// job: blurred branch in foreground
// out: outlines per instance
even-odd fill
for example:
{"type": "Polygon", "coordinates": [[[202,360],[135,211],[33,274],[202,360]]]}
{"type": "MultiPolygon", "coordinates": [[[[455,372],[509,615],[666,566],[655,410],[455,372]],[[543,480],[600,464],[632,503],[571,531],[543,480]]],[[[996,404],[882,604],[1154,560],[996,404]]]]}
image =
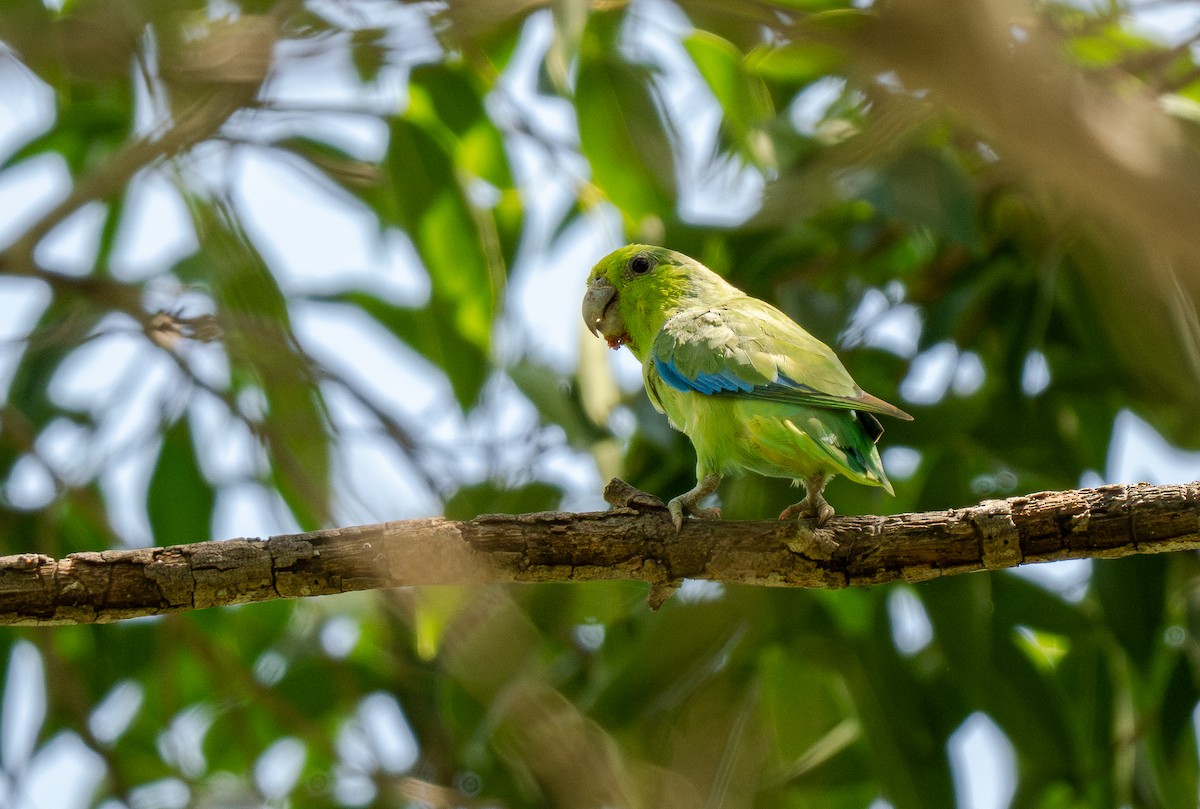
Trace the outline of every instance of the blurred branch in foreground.
{"type": "Polygon", "coordinates": [[[742,584],[831,589],[901,580],[915,582],[948,575],[1063,559],[1099,558],[1200,549],[1200,483],[1184,485],[1116,485],[988,501],[971,508],[887,516],[840,517],[815,530],[802,523],[773,521],[690,521],[678,537],[664,508],[645,513],[626,507],[607,512],[485,515],[470,521],[423,519],[273,537],[267,540],[242,539],[158,548],[78,553],[59,560],[33,553],[0,558],[0,624],[95,623],[217,606],[396,586],[621,579],[652,582],[652,603],[666,599],[673,584],[686,577],[742,584]]]}
{"type": "MultiPolygon", "coordinates": [[[[1200,376],[1200,329],[1194,313],[1200,296],[1200,242],[1190,216],[1200,202],[1200,154],[1196,149],[1194,118],[1170,113],[1170,108],[1192,105],[1176,96],[1160,96],[1119,70],[1089,71],[1065,58],[1068,42],[1028,5],[924,2],[889,6],[846,43],[862,61],[883,72],[893,71],[906,86],[930,90],[933,97],[973,124],[1023,174],[1028,187],[1046,189],[1072,206],[1092,213],[1108,234],[1107,255],[1096,256],[1089,277],[1102,309],[1096,321],[1112,332],[1128,363],[1169,396],[1184,396],[1200,376]],[[1131,299],[1154,313],[1150,332],[1125,317],[1131,299]],[[1169,339],[1177,348],[1160,359],[1154,348],[1169,339]]],[[[900,95],[916,105],[918,97],[900,95]]]]}

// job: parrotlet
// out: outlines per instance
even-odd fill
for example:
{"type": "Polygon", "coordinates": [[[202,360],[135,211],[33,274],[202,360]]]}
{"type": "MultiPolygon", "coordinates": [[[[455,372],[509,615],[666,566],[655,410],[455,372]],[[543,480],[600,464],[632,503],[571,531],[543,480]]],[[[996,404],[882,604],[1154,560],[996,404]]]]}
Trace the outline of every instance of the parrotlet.
{"type": "Polygon", "coordinates": [[[876,413],[911,421],[911,416],[895,406],[860,389],[833,351],[772,305],[746,294],[691,257],[662,247],[634,244],[618,249],[599,261],[590,273],[582,305],[583,319],[592,333],[604,337],[613,350],[627,346],[642,365],[645,388],[654,407],[667,416],[672,427],[688,435],[697,453],[696,487],[669,500],[668,509],[677,530],[686,516],[716,518],[720,510],[700,506],[701,501],[716,490],[723,476],[749,470],[765,476],[789,478],[805,487],[805,498],[782,511],[780,518],[812,518],[820,527],[835,514],[823,494],[827,481],[839,474],[863,485],[879,486],[894,495],[876,445],[883,431],[876,413]]]}

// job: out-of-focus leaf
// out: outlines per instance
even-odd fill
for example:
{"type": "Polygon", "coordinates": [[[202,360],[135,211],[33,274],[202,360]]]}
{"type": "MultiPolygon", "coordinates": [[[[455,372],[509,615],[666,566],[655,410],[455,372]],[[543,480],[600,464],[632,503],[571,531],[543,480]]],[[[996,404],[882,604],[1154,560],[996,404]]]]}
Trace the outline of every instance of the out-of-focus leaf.
{"type": "Polygon", "coordinates": [[[1108,627],[1136,667],[1144,672],[1149,670],[1155,655],[1162,645],[1162,621],[1164,612],[1168,559],[1158,555],[1139,555],[1118,561],[1098,559],[1093,562],[1092,587],[1107,618],[1108,627]]]}
{"type": "Polygon", "coordinates": [[[880,598],[874,639],[858,645],[850,653],[845,678],[863,730],[863,742],[886,799],[897,808],[953,805],[954,790],[948,760],[944,754],[946,740],[957,724],[947,724],[957,718],[952,704],[947,704],[946,695],[935,686],[923,683],[913,676],[902,657],[894,649],[880,598]]]}
{"type": "Polygon", "coordinates": [[[665,217],[673,211],[676,196],[674,152],[662,118],[655,103],[647,69],[631,65],[615,56],[613,21],[610,12],[593,15],[584,34],[575,89],[575,108],[579,127],[581,147],[591,166],[594,181],[637,227],[647,216],[665,217]]]}
{"type": "Polygon", "coordinates": [[[466,339],[455,326],[452,311],[439,298],[434,298],[424,307],[416,308],[399,306],[363,292],[345,292],[331,299],[354,305],[376,320],[407,345],[430,361],[437,369],[446,374],[457,400],[464,409],[468,409],[476,402],[488,376],[488,357],[477,344],[466,339]]]}
{"type": "Polygon", "coordinates": [[[769,139],[760,129],[774,112],[770,95],[760,77],[747,71],[745,58],[732,43],[712,33],[697,31],[685,39],[683,44],[722,109],[729,138],[738,152],[760,167],[774,162],[774,156],[769,139]]]}
{"type": "Polygon", "coordinates": [[[38,155],[55,152],[63,158],[72,174],[77,175],[93,168],[102,161],[128,137],[132,118],[132,93],[128,85],[111,83],[96,84],[84,83],[72,88],[74,103],[62,109],[54,126],[24,144],[3,162],[2,167],[11,166],[38,155]]]}
{"type": "Polygon", "coordinates": [[[491,121],[483,121],[465,132],[459,143],[458,156],[459,163],[463,169],[471,174],[484,180],[500,191],[512,189],[514,185],[502,137],[491,121]]]}
{"type": "Polygon", "coordinates": [[[186,418],[181,418],[165,431],[159,457],[151,476],[147,498],[147,511],[156,544],[163,546],[210,540],[210,526],[215,499],[213,488],[201,471],[186,418]]]}
{"type": "Polygon", "coordinates": [[[595,442],[609,436],[608,432],[598,427],[587,415],[577,393],[568,381],[547,367],[529,362],[522,362],[508,369],[507,373],[521,391],[534,405],[543,419],[562,428],[570,445],[578,449],[587,450],[595,442]]]}
{"type": "MultiPolygon", "coordinates": [[[[607,639],[607,627],[615,622],[623,621],[631,614],[644,609],[646,590],[644,583],[629,581],[566,582],[555,586],[524,589],[520,593],[521,602],[544,635],[559,637],[567,634],[572,644],[577,647],[598,638],[602,641],[607,639]]],[[[588,646],[588,652],[597,651],[588,646]]]]}
{"type": "Polygon", "coordinates": [[[33,67],[53,54],[53,32],[51,12],[48,6],[41,0],[9,0],[0,6],[0,39],[19,53],[27,64],[33,67]]]}
{"type": "Polygon", "coordinates": [[[456,164],[469,173],[486,181],[498,189],[512,188],[514,184],[501,133],[486,112],[484,105],[486,90],[479,78],[463,64],[440,63],[415,68],[411,76],[409,118],[431,129],[445,127],[457,141],[454,158],[456,164]]]}
{"type": "Polygon", "coordinates": [[[338,704],[340,697],[336,680],[330,677],[327,663],[317,658],[303,658],[294,661],[289,665],[286,675],[273,689],[292,706],[308,715],[319,716],[324,712],[326,706],[338,704]]]}
{"type": "Polygon", "coordinates": [[[540,0],[519,0],[511,3],[469,2],[449,4],[440,10],[434,21],[446,43],[453,50],[475,52],[487,57],[487,71],[498,75],[510,59],[517,45],[518,37],[528,16],[546,5],[540,0]]]}
{"type": "Polygon", "coordinates": [[[1114,66],[1139,55],[1150,53],[1158,49],[1159,44],[1139,34],[1123,25],[1114,23],[1101,27],[1094,27],[1090,33],[1086,35],[1073,37],[1068,40],[1068,48],[1072,56],[1085,66],[1096,68],[1105,68],[1114,66]]]}
{"type": "Polygon", "coordinates": [[[479,77],[463,63],[442,62],[414,67],[410,79],[410,117],[415,117],[423,123],[435,122],[445,127],[456,137],[460,138],[486,118],[483,103],[485,90],[479,77]]]}
{"type": "Polygon", "coordinates": [[[518,514],[554,510],[562,498],[562,488],[549,483],[536,481],[517,487],[504,487],[489,481],[460,488],[446,503],[444,512],[448,519],[469,520],[486,513],[503,513],[518,514]]]}
{"type": "Polygon", "coordinates": [[[822,13],[826,13],[849,10],[847,0],[779,0],[778,5],[816,15],[822,13]]]}
{"type": "Polygon", "coordinates": [[[1029,778],[1022,779],[1027,785],[1032,796],[1044,789],[1050,792],[1057,781],[1073,782],[1075,799],[1083,806],[1116,805],[1114,794],[1119,788],[1115,779],[1099,779],[1088,777],[1091,772],[1113,773],[1118,754],[1113,744],[1098,744],[1097,739],[1112,739],[1116,736],[1117,696],[1113,672],[1106,663],[1112,652],[1102,647],[1086,634],[1073,636],[1071,652],[1062,659],[1055,673],[1057,696],[1051,709],[1062,714],[1071,734],[1070,755],[1074,776],[1067,776],[1058,764],[1068,749],[1060,748],[1054,755],[1039,757],[1037,748],[1044,740],[1032,733],[1014,729],[1005,731],[1010,739],[1021,743],[1024,760],[1029,762],[1029,778]]]}
{"type": "Polygon", "coordinates": [[[904,153],[883,169],[866,197],[883,212],[900,220],[930,228],[948,238],[968,246],[977,245],[979,237],[974,214],[974,194],[962,171],[942,153],[928,148],[920,148],[904,153]]]}
{"type": "MultiPolygon", "coordinates": [[[[1169,762],[1176,767],[1189,746],[1194,753],[1195,737],[1191,734],[1192,720],[1200,695],[1191,666],[1186,656],[1181,654],[1176,659],[1171,668],[1171,674],[1162,690],[1161,707],[1157,710],[1161,720],[1159,732],[1164,753],[1169,762]]],[[[1193,758],[1191,765],[1194,774],[1196,765],[1193,758]]]]}
{"type": "Polygon", "coordinates": [[[424,660],[431,660],[435,658],[440,648],[443,634],[451,621],[467,601],[469,595],[465,588],[457,587],[424,587],[419,590],[414,606],[413,623],[417,655],[424,660]]]}
{"type": "Polygon", "coordinates": [[[407,117],[440,139],[465,182],[464,188],[475,215],[480,240],[486,245],[497,239],[505,266],[512,266],[522,232],[523,210],[520,191],[516,188],[503,136],[485,108],[484,99],[488,89],[481,78],[462,62],[448,62],[414,68],[409,86],[410,102],[407,117]]]}
{"type": "Polygon", "coordinates": [[[1002,627],[1024,625],[1065,637],[1071,637],[1088,631],[1090,623],[1077,605],[1073,604],[1020,576],[1007,573],[1001,576],[992,577],[993,620],[1002,627]]]}
{"type": "Polygon", "coordinates": [[[494,277],[488,253],[470,204],[458,182],[454,166],[442,146],[423,127],[401,117],[392,123],[387,161],[399,208],[400,222],[408,233],[431,277],[434,297],[439,298],[453,314],[453,323],[463,337],[485,352],[489,351],[493,310],[499,279],[494,277]]]}
{"type": "Polygon", "coordinates": [[[81,298],[61,294],[50,301],[28,338],[25,350],[7,391],[7,400],[18,406],[21,416],[28,420],[32,437],[60,411],[49,395],[50,382],[62,363],[86,338],[99,322],[104,313],[81,298]]]}
{"type": "MultiPolygon", "coordinates": [[[[762,707],[766,725],[773,738],[782,777],[814,786],[828,784],[832,760],[843,758],[854,759],[853,751],[861,752],[861,730],[856,720],[846,718],[841,694],[842,680],[837,673],[821,668],[797,654],[787,655],[780,647],[772,647],[762,651],[759,659],[762,687],[762,707]],[[792,722],[790,717],[805,716],[805,722],[792,722]],[[808,687],[801,689],[794,687],[797,682],[810,683],[808,687]]],[[[869,772],[860,768],[856,774],[861,785],[866,786],[871,782],[869,772]]]]}
{"type": "Polygon", "coordinates": [[[111,274],[110,263],[118,232],[123,219],[126,208],[127,196],[122,192],[111,202],[105,206],[105,213],[104,222],[102,226],[94,264],[95,270],[99,275],[106,276],[111,274]]]}
{"type": "Polygon", "coordinates": [[[360,199],[385,220],[395,220],[395,200],[385,187],[385,176],[377,164],[357,159],[340,149],[328,143],[301,136],[293,136],[273,142],[275,147],[297,155],[350,194],[360,199]]]}
{"type": "Polygon", "coordinates": [[[1014,274],[1023,271],[1013,256],[1003,254],[986,262],[971,263],[964,266],[938,300],[926,308],[926,321],[921,333],[919,347],[925,349],[952,338],[965,345],[971,345],[978,334],[978,329],[987,322],[980,314],[980,310],[985,309],[1004,287],[1012,283],[1014,274]]]}
{"type": "Polygon", "coordinates": [[[747,55],[747,67],[756,74],[770,80],[788,85],[804,85],[831,73],[845,61],[845,53],[833,46],[819,41],[802,41],[771,48],[761,47],[747,55]]]}
{"type": "Polygon", "coordinates": [[[612,727],[631,725],[651,717],[673,715],[693,690],[719,673],[721,660],[733,649],[747,630],[745,617],[716,603],[700,603],[683,606],[673,599],[660,611],[658,619],[647,623],[638,634],[624,639],[616,637],[612,639],[612,673],[595,699],[592,715],[612,727]]]}
{"type": "Polygon", "coordinates": [[[265,263],[227,211],[195,202],[192,207],[208,268],[208,274],[233,373],[234,389],[256,386],[265,398],[266,412],[262,424],[272,480],[301,525],[311,529],[327,523],[330,515],[330,429],[323,398],[311,365],[293,333],[286,300],[265,263]]]}
{"type": "Polygon", "coordinates": [[[1036,620],[1037,605],[1046,605],[1029,583],[1002,577],[958,577],[929,582],[916,589],[933,626],[935,642],[947,660],[944,675],[969,702],[984,711],[1042,767],[1061,774],[1069,771],[1073,750],[1068,726],[1064,718],[1071,715],[1070,705],[1064,705],[1052,682],[1016,643],[1017,624],[1008,622],[1018,617],[1036,620]],[[993,582],[1008,589],[1009,598],[1031,597],[1034,603],[1014,614],[993,615],[993,582]]]}

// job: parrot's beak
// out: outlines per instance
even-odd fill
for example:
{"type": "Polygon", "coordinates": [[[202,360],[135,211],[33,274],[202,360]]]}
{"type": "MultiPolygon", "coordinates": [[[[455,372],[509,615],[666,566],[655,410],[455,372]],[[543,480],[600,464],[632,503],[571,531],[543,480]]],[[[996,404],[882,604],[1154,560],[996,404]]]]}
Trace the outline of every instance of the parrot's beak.
{"type": "Polygon", "coordinates": [[[618,298],[617,290],[608,279],[599,276],[590,283],[583,298],[582,312],[585,323],[592,334],[605,337],[610,347],[616,349],[629,341],[627,330],[616,305],[618,298]]]}
{"type": "Polygon", "coordinates": [[[583,298],[582,309],[583,318],[591,333],[598,336],[602,333],[605,319],[608,315],[609,307],[617,300],[617,290],[606,278],[600,277],[590,283],[583,298]]]}

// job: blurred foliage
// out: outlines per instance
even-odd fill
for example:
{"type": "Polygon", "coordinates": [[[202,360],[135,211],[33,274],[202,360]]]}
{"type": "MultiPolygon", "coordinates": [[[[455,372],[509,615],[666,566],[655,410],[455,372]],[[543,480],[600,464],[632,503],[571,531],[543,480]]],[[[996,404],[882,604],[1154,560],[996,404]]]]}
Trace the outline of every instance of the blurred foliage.
{"type": "MultiPolygon", "coordinates": [[[[0,184],[51,165],[73,181],[73,195],[52,211],[15,211],[0,260],[0,280],[30,304],[0,304],[15,332],[0,379],[0,548],[49,554],[210,538],[214,515],[231,492],[252,490],[285,527],[314,528],[353,516],[346,445],[357,434],[399,455],[422,495],[452,517],[558,508],[571,485],[541,462],[555,452],[668,497],[693,484],[693,450],[587,345],[575,371],[554,368],[514,321],[510,285],[606,221],[621,223],[609,239],[653,240],[696,256],[752,294],[772,300],[840,352],[862,387],[902,404],[917,420],[886,425],[898,497],[835,481],[829,493],[842,513],[936,509],[1042,489],[1072,488],[1105,472],[1117,415],[1132,410],[1178,447],[1198,448],[1194,280],[1170,274],[1197,258],[1150,255],[1118,225],[1084,214],[1062,188],[1039,181],[937,96],[863,60],[856,38],[887,24],[887,12],[840,0],[452,3],[93,0],[10,0],[0,5],[0,66],[6,81],[46,100],[54,115],[0,147],[0,184]],[[319,289],[289,278],[243,206],[232,168],[251,154],[297,169],[402,245],[428,293],[405,301],[337,272],[319,289]],[[441,398],[425,413],[401,406],[326,359],[340,347],[315,345],[297,324],[317,310],[369,322],[380,348],[435,379],[441,398]],[[192,230],[188,255],[135,274],[114,260],[135,192],[150,177],[170,188],[192,230]],[[356,89],[352,107],[272,91],[307,60],[326,58],[356,89]],[[38,244],[61,223],[89,214],[94,232],[78,267],[38,244]],[[327,115],[368,118],[384,149],[349,148],[327,115]],[[537,425],[502,431],[516,398],[537,412],[537,425]],[[63,382],[83,367],[99,378],[82,397],[63,382]],[[402,87],[398,109],[372,107],[389,85],[402,87]],[[448,442],[439,427],[448,413],[465,427],[448,442]],[[231,440],[243,449],[233,463],[212,449],[231,440]]],[[[962,733],[990,726],[992,756],[1012,755],[1015,783],[996,774],[997,805],[1044,807],[1195,805],[1200,617],[1197,559],[1179,555],[1092,562],[1090,575],[1065,594],[1008,573],[835,593],[689,586],[654,614],[631,583],[411,590],[239,608],[100,626],[0,633],[8,712],[46,688],[45,714],[23,724],[5,715],[0,805],[20,806],[37,774],[84,766],[82,806],[861,807],[949,806],[963,799],[962,733]]],[[[1025,43],[1050,41],[1069,69],[1120,97],[1153,95],[1196,149],[1200,75],[1192,38],[1157,43],[1117,3],[1021,6],[999,44],[1020,58],[1025,43]]],[[[794,499],[786,481],[730,480],[720,492],[727,518],[763,517],[794,499]]],[[[587,266],[555,267],[581,284],[587,266]]]]}

